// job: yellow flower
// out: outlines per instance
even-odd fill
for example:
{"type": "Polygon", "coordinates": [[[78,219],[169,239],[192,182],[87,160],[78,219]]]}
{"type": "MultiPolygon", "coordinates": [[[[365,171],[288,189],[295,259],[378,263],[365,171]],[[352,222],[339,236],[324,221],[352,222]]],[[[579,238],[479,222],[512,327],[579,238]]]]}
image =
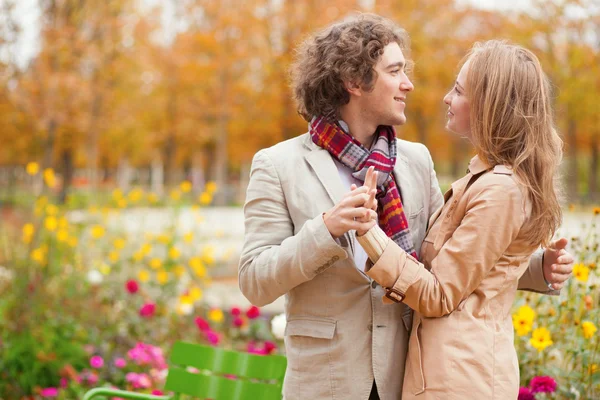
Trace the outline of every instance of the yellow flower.
{"type": "Polygon", "coordinates": [[[32,175],[30,176],[36,175],[39,171],[39,164],[35,162],[29,162],[26,166],[26,170],[27,174],[32,175]]]}
{"type": "Polygon", "coordinates": [[[32,260],[36,261],[40,264],[45,264],[46,254],[45,248],[41,247],[33,250],[30,255],[32,260]]]}
{"type": "Polygon", "coordinates": [[[202,257],[205,264],[211,265],[215,263],[214,248],[211,246],[205,246],[204,250],[202,257]]]}
{"type": "Polygon", "coordinates": [[[180,255],[180,251],[175,247],[171,247],[169,250],[169,257],[173,260],[174,260],[178,259],[180,255]]]}
{"type": "Polygon", "coordinates": [[[589,270],[587,266],[586,267],[584,263],[579,263],[574,265],[573,270],[573,274],[577,280],[581,281],[582,282],[587,282],[589,275],[589,270]]]}
{"type": "Polygon", "coordinates": [[[222,310],[218,309],[213,309],[209,311],[208,315],[208,319],[212,321],[217,323],[221,323],[223,320],[224,316],[222,310]]]}
{"type": "Polygon", "coordinates": [[[203,192],[199,197],[198,201],[203,205],[207,205],[211,203],[212,201],[212,194],[211,194],[207,192],[203,192]]]}
{"type": "Polygon", "coordinates": [[[52,232],[56,230],[58,226],[58,222],[56,218],[52,216],[50,216],[46,218],[44,222],[44,225],[47,230],[52,232]]]}
{"type": "Polygon", "coordinates": [[[170,239],[169,235],[163,234],[162,234],[158,236],[157,239],[160,243],[165,244],[165,245],[169,243],[170,239]]]}
{"type": "Polygon", "coordinates": [[[59,217],[58,224],[59,228],[63,229],[67,229],[69,225],[68,222],[68,221],[65,217],[61,217],[60,219],[59,217]]]}
{"type": "Polygon", "coordinates": [[[57,239],[59,242],[63,242],[63,243],[68,241],[69,237],[68,231],[64,230],[65,229],[60,229],[57,233],[57,239]]]}
{"type": "Polygon", "coordinates": [[[162,264],[162,261],[158,258],[154,258],[150,260],[149,264],[152,269],[157,269],[161,268],[162,264]]]}
{"type": "Polygon", "coordinates": [[[206,270],[204,265],[202,261],[199,257],[193,257],[189,259],[189,264],[192,269],[197,276],[201,278],[205,276],[206,274],[206,270]]]}
{"type": "Polygon", "coordinates": [[[586,339],[588,339],[592,338],[595,334],[597,330],[597,327],[592,322],[588,321],[584,321],[582,324],[583,334],[586,339]]]}
{"type": "Polygon", "coordinates": [[[127,207],[127,200],[123,198],[117,200],[117,205],[119,208],[123,208],[127,207]]]}
{"type": "Polygon", "coordinates": [[[54,216],[57,215],[58,211],[59,211],[57,206],[53,204],[48,204],[46,207],[46,214],[50,216],[54,216]]]}
{"type": "Polygon", "coordinates": [[[23,238],[23,242],[28,243],[30,243],[35,232],[34,224],[28,223],[23,226],[22,231],[23,238]]]}
{"type": "Polygon", "coordinates": [[[181,192],[179,190],[175,189],[170,192],[170,198],[175,201],[176,201],[180,200],[181,196],[181,192]]]}
{"type": "Polygon", "coordinates": [[[118,200],[122,198],[123,198],[123,193],[120,189],[116,189],[112,191],[112,196],[114,200],[118,200]]]}
{"type": "Polygon", "coordinates": [[[189,290],[189,296],[194,300],[192,301],[197,301],[201,299],[203,294],[201,289],[197,287],[194,287],[189,290]]]}
{"type": "Polygon", "coordinates": [[[88,212],[91,214],[94,214],[98,212],[98,207],[94,205],[93,205],[88,208],[88,212]]]}
{"type": "Polygon", "coordinates": [[[588,370],[588,372],[590,375],[595,373],[600,369],[598,365],[599,364],[593,364],[589,365],[588,370]]]}
{"type": "Polygon", "coordinates": [[[530,340],[530,344],[540,352],[549,346],[553,344],[551,338],[550,333],[548,329],[544,327],[538,328],[533,331],[532,336],[530,340]]]}
{"type": "Polygon", "coordinates": [[[189,232],[183,235],[184,242],[185,241],[187,243],[191,243],[193,240],[193,232],[189,232]]]}
{"type": "Polygon", "coordinates": [[[77,246],[78,242],[78,241],[77,237],[70,237],[68,240],[68,242],[69,246],[73,248],[77,246]]]}
{"type": "Polygon", "coordinates": [[[143,253],[142,253],[140,249],[140,251],[136,251],[133,255],[133,260],[136,262],[141,262],[144,257],[143,253]]]}
{"type": "Polygon", "coordinates": [[[99,267],[100,272],[104,275],[108,275],[110,273],[111,269],[112,268],[108,265],[104,263],[99,267]]]}
{"type": "Polygon", "coordinates": [[[50,168],[46,168],[43,173],[44,180],[47,186],[51,188],[52,188],[57,185],[56,184],[56,177],[53,170],[50,168]]]}
{"type": "Polygon", "coordinates": [[[94,225],[91,230],[92,237],[96,239],[102,238],[105,234],[105,229],[103,226],[99,225],[94,225]]]}
{"type": "Polygon", "coordinates": [[[185,267],[181,265],[178,265],[173,268],[173,272],[177,278],[181,277],[185,274],[186,270],[186,268],[185,267]]]}
{"type": "Polygon", "coordinates": [[[600,207],[594,207],[593,210],[594,215],[599,215],[600,213],[600,207]]]}
{"type": "Polygon", "coordinates": [[[179,298],[181,304],[185,304],[192,305],[194,304],[194,301],[192,297],[184,294],[185,295],[180,296],[180,300],[179,298]]]}
{"type": "Polygon", "coordinates": [[[139,271],[138,275],[138,279],[143,283],[147,282],[150,278],[150,274],[147,270],[143,269],[139,271]]]}
{"type": "Polygon", "coordinates": [[[532,327],[532,322],[527,319],[527,318],[520,314],[516,313],[517,314],[513,314],[513,325],[515,329],[518,336],[523,336],[527,334],[531,331],[532,327]]]}
{"type": "Polygon", "coordinates": [[[535,319],[535,311],[531,307],[527,305],[522,305],[518,310],[513,316],[513,325],[515,329],[518,336],[523,336],[527,334],[531,331],[534,319],[535,319]]]}
{"type": "Polygon", "coordinates": [[[108,256],[110,261],[113,263],[116,263],[119,259],[120,256],[118,251],[111,251],[108,256]]]}
{"type": "Polygon", "coordinates": [[[210,181],[206,183],[205,187],[205,191],[211,194],[215,193],[217,189],[217,186],[215,182],[214,181],[210,181]]]}
{"type": "Polygon", "coordinates": [[[133,202],[131,203],[136,203],[140,201],[141,200],[143,196],[143,192],[141,189],[137,188],[136,188],[129,192],[128,197],[129,201],[133,202]]]}
{"type": "Polygon", "coordinates": [[[156,273],[156,278],[159,284],[163,285],[167,283],[169,279],[169,275],[167,271],[163,270],[161,270],[156,273]]]}
{"type": "Polygon", "coordinates": [[[143,257],[149,254],[152,249],[151,245],[149,243],[145,243],[140,250],[140,251],[143,257]]]}
{"type": "Polygon", "coordinates": [[[148,201],[152,204],[154,204],[158,202],[158,196],[154,193],[149,193],[148,196],[148,201]]]}
{"type": "Polygon", "coordinates": [[[183,181],[180,185],[180,189],[183,193],[187,193],[191,191],[192,187],[192,186],[191,182],[187,181],[183,181]]]}
{"type": "Polygon", "coordinates": [[[113,241],[113,245],[117,250],[121,250],[125,247],[126,243],[125,239],[121,238],[118,238],[113,241]]]}

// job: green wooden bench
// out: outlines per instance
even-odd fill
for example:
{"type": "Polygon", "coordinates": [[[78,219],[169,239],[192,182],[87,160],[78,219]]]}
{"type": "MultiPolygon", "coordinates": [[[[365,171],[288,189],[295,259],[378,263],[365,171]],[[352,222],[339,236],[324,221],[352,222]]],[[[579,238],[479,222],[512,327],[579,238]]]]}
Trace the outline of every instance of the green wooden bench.
{"type": "Polygon", "coordinates": [[[173,392],[174,396],[159,396],[106,388],[95,388],[89,391],[84,395],[83,400],[90,400],[99,396],[120,397],[125,399],[142,400],[176,400],[183,399],[189,396],[200,399],[223,400],[281,400],[283,380],[287,363],[285,356],[264,356],[233,351],[207,346],[183,342],[177,342],[173,346],[168,373],[164,388],[164,392],[173,392]],[[190,372],[190,367],[195,368],[199,372],[190,372]]]}

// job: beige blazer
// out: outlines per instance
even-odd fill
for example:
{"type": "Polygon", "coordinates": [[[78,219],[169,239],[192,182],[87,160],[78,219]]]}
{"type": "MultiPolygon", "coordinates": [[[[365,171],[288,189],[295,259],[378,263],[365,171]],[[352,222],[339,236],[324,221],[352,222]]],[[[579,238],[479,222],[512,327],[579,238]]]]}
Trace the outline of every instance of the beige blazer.
{"type": "Polygon", "coordinates": [[[421,249],[419,262],[403,251],[377,227],[359,239],[372,260],[377,260],[367,274],[383,285],[393,288],[391,297],[410,306],[415,312],[404,381],[403,399],[480,399],[501,400],[518,398],[519,372],[510,311],[521,277],[527,269],[530,258],[536,248],[527,244],[521,229],[530,212],[531,206],[524,188],[517,181],[509,168],[502,166],[490,168],[476,156],[470,163],[468,175],[453,184],[446,196],[446,202],[442,210],[432,218],[432,226],[426,237],[421,249]]]}
{"type": "MultiPolygon", "coordinates": [[[[375,379],[382,400],[400,399],[402,391],[402,380],[412,318],[408,308],[403,304],[385,305],[380,301],[385,291],[354,265],[353,255],[356,244],[353,231],[334,241],[323,223],[322,214],[336,204],[345,193],[338,171],[329,153],[314,144],[307,133],[258,152],[253,161],[245,206],[245,239],[239,266],[239,287],[249,301],[258,306],[267,305],[284,294],[287,320],[285,343],[288,366],[284,383],[284,397],[289,400],[346,399],[367,399],[375,379]]],[[[402,194],[414,244],[418,252],[425,235],[429,218],[444,202],[440,191],[429,152],[424,145],[397,139],[398,155],[394,172],[402,194]]],[[[532,268],[531,276],[539,278],[542,266],[539,260],[532,268]]]]}

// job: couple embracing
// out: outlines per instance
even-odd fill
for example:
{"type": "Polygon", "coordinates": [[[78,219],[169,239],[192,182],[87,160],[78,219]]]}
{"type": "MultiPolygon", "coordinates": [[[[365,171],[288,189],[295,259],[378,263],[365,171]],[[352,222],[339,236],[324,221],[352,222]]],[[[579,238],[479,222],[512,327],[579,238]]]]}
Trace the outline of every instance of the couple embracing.
{"type": "Polygon", "coordinates": [[[394,127],[404,125],[413,85],[407,74],[409,46],[407,33],[392,21],[374,14],[361,14],[333,24],[303,42],[292,70],[293,89],[299,112],[308,122],[308,132],[259,152],[254,156],[245,207],[245,240],[239,267],[239,285],[246,298],[259,307],[285,295],[286,326],[285,343],[288,364],[284,385],[285,400],[350,399],[517,399],[519,376],[510,311],[517,289],[556,295],[571,273],[573,258],[566,250],[566,239],[550,242],[562,219],[555,176],[562,157],[562,142],[555,129],[548,81],[535,55],[522,47],[497,41],[476,44],[465,58],[453,87],[443,100],[448,107],[447,130],[470,141],[474,153],[464,177],[453,183],[445,195],[441,193],[428,149],[423,145],[396,138],[394,127]]]}

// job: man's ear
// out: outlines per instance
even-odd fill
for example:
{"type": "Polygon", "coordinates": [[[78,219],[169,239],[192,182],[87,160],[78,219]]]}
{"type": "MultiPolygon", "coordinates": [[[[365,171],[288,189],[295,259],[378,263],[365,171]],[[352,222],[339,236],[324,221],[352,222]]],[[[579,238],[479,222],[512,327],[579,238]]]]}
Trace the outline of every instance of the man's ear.
{"type": "Polygon", "coordinates": [[[357,96],[361,96],[363,94],[359,85],[353,82],[348,81],[344,81],[344,85],[349,94],[357,96]]]}

